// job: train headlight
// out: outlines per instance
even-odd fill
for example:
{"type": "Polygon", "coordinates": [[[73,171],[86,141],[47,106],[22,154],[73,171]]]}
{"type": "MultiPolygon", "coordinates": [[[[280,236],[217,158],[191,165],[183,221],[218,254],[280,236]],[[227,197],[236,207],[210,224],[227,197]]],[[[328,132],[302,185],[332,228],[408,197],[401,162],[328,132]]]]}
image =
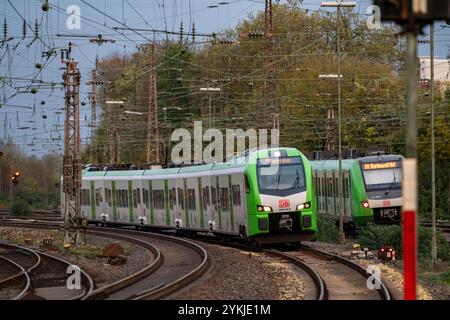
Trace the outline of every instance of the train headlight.
{"type": "Polygon", "coordinates": [[[364,209],[365,208],[369,208],[370,206],[369,207],[369,203],[366,199],[365,201],[361,201],[363,202],[361,203],[364,209]]]}
{"type": "Polygon", "coordinates": [[[257,211],[260,212],[270,212],[274,211],[272,209],[272,207],[268,206],[257,205],[257,211]]]}
{"type": "Polygon", "coordinates": [[[301,204],[297,205],[297,210],[301,210],[310,208],[311,207],[311,203],[309,202],[308,202],[301,204]]]}

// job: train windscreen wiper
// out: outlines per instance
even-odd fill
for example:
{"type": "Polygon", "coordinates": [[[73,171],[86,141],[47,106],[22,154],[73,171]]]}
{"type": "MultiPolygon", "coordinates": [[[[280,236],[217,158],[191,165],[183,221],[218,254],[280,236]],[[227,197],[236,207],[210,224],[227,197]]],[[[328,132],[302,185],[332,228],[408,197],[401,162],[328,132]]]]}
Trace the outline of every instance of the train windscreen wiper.
{"type": "Polygon", "coordinates": [[[393,170],[393,175],[394,179],[388,188],[385,193],[385,195],[388,195],[390,191],[395,184],[396,182],[396,178],[395,173],[393,170]]]}

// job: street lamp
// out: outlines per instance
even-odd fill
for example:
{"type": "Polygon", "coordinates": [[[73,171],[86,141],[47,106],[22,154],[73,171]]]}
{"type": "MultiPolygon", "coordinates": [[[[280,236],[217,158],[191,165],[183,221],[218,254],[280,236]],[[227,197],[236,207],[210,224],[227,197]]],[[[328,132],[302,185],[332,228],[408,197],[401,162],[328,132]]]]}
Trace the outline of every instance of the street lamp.
{"type": "Polygon", "coordinates": [[[342,211],[343,204],[342,193],[343,189],[342,176],[342,152],[341,119],[341,79],[342,77],[340,68],[340,14],[340,8],[343,7],[352,8],[356,6],[356,2],[343,2],[339,0],[336,2],[321,2],[321,7],[337,7],[337,75],[336,75],[338,82],[338,137],[339,159],[339,179],[338,183],[339,211],[339,243],[343,244],[345,241],[345,237],[343,225],[343,209],[342,211]]]}

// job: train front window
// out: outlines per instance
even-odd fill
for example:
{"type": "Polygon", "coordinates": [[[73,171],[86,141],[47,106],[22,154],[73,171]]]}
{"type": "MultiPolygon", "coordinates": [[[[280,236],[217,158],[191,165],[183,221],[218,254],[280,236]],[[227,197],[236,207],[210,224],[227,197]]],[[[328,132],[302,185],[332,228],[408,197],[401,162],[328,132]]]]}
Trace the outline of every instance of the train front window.
{"type": "Polygon", "coordinates": [[[257,169],[259,189],[261,193],[265,194],[280,195],[285,195],[305,191],[306,187],[304,170],[302,162],[299,157],[289,157],[285,158],[258,159],[257,169]]]}
{"type": "Polygon", "coordinates": [[[392,190],[400,190],[402,182],[402,172],[401,163],[398,161],[390,161],[392,162],[372,163],[363,163],[362,166],[364,178],[365,183],[367,191],[384,191],[388,193],[392,190]]]}

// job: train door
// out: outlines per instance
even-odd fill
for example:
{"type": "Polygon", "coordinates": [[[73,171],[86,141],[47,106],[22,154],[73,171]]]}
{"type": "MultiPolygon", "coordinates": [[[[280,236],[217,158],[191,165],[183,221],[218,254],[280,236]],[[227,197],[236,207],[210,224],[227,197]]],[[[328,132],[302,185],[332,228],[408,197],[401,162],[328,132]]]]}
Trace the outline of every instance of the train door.
{"type": "Polygon", "coordinates": [[[244,192],[245,194],[244,179],[244,173],[236,173],[231,175],[230,176],[231,204],[232,215],[233,219],[232,230],[236,233],[240,233],[242,226],[247,226],[247,215],[245,210],[246,206],[244,192]]]}
{"type": "Polygon", "coordinates": [[[126,223],[129,221],[128,194],[128,181],[124,179],[117,179],[115,183],[115,189],[117,204],[117,220],[122,223],[126,223]]]}
{"type": "MultiPolygon", "coordinates": [[[[90,193],[89,189],[90,183],[88,180],[84,179],[82,181],[82,188],[80,191],[80,208],[81,216],[84,218],[90,219],[90,193]]],[[[65,202],[65,194],[63,193],[62,195],[65,202]]],[[[62,206],[62,210],[64,214],[64,206],[62,206]]],[[[64,202],[62,202],[62,205],[64,205],[64,202]]]]}
{"type": "Polygon", "coordinates": [[[230,193],[229,186],[229,176],[225,174],[218,177],[219,182],[218,195],[219,195],[218,199],[220,210],[222,230],[226,232],[230,232],[232,227],[231,220],[233,219],[231,213],[230,193]]]}
{"type": "Polygon", "coordinates": [[[212,231],[214,231],[216,227],[216,222],[214,210],[211,197],[211,182],[213,177],[209,176],[204,176],[200,178],[201,187],[202,191],[202,207],[204,215],[204,221],[205,229],[212,231]]]}
{"type": "Polygon", "coordinates": [[[185,179],[181,177],[176,178],[177,195],[176,193],[177,198],[177,202],[176,206],[177,214],[176,226],[179,228],[184,228],[188,226],[188,218],[186,213],[185,198],[185,190],[184,183],[185,179]]]}
{"type": "Polygon", "coordinates": [[[200,227],[200,216],[199,212],[200,210],[198,200],[199,196],[198,185],[198,181],[196,177],[190,177],[186,179],[186,189],[187,207],[189,218],[190,228],[194,228],[199,229],[200,227]]]}
{"type": "Polygon", "coordinates": [[[142,199],[143,215],[146,219],[145,220],[147,225],[150,225],[154,223],[153,219],[153,215],[151,203],[151,190],[152,182],[151,180],[144,179],[142,182],[141,186],[142,190],[142,199]]]}
{"type": "Polygon", "coordinates": [[[105,220],[108,221],[115,221],[114,216],[112,210],[112,182],[109,180],[104,180],[103,184],[104,188],[104,203],[103,210],[102,210],[105,216],[105,220]]]}
{"type": "Polygon", "coordinates": [[[175,226],[176,224],[176,220],[178,216],[177,201],[177,196],[176,198],[177,190],[177,186],[176,179],[174,178],[172,179],[168,179],[168,200],[169,220],[169,225],[171,226],[175,226]]]}
{"type": "Polygon", "coordinates": [[[350,196],[350,171],[345,171],[344,174],[344,199],[345,208],[344,215],[347,217],[351,217],[351,213],[350,196]]]}
{"type": "Polygon", "coordinates": [[[137,190],[138,201],[137,202],[137,210],[135,213],[136,221],[138,221],[138,223],[143,224],[143,225],[148,224],[148,219],[146,213],[146,205],[144,197],[145,192],[144,189],[145,183],[148,181],[144,181],[141,177],[139,179],[134,182],[136,182],[137,190]]]}
{"type": "Polygon", "coordinates": [[[165,224],[165,199],[164,190],[165,192],[164,180],[153,180],[152,183],[152,192],[154,215],[154,219],[155,225],[160,226],[166,225],[165,224]]]}
{"type": "Polygon", "coordinates": [[[210,175],[210,182],[211,204],[211,214],[215,223],[215,225],[214,230],[219,231],[223,231],[222,222],[221,211],[219,203],[219,180],[218,176],[214,175],[210,175]]]}

